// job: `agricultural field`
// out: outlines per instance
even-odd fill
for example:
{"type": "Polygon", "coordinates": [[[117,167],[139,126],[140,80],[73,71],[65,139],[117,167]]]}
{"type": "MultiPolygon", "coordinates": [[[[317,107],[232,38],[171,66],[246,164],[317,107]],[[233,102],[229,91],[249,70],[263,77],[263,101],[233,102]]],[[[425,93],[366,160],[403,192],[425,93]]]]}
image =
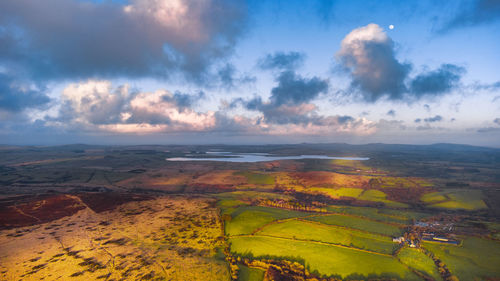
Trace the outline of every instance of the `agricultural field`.
{"type": "Polygon", "coordinates": [[[263,258],[274,257],[297,261],[303,261],[309,271],[319,275],[330,276],[337,276],[341,278],[355,278],[364,279],[370,277],[400,278],[403,280],[422,280],[391,256],[376,254],[368,252],[316,242],[308,242],[272,237],[258,237],[233,237],[228,240],[231,245],[231,251],[244,257],[263,258]]]}
{"type": "Polygon", "coordinates": [[[397,257],[402,263],[424,275],[434,279],[435,280],[440,280],[441,277],[434,263],[434,261],[421,250],[405,247],[398,253],[397,257]]]}
{"type": "Polygon", "coordinates": [[[480,190],[456,189],[451,189],[446,191],[429,193],[422,196],[421,200],[425,203],[430,207],[434,208],[453,209],[476,210],[485,209],[487,207],[484,201],[484,196],[480,190]]]}
{"type": "Polygon", "coordinates": [[[244,206],[236,209],[230,214],[232,218],[231,217],[230,223],[225,223],[225,230],[228,235],[235,235],[250,234],[259,228],[276,220],[298,217],[304,217],[310,215],[307,213],[294,211],[284,210],[273,208],[257,206],[244,206]]]}
{"type": "Polygon", "coordinates": [[[379,235],[372,233],[363,232],[352,229],[344,229],[333,226],[296,219],[278,222],[273,224],[269,224],[254,234],[257,236],[262,236],[279,237],[305,241],[316,241],[340,245],[386,254],[392,254],[396,245],[391,241],[390,237],[379,235]]]}
{"type": "Polygon", "coordinates": [[[239,265],[239,269],[237,281],[262,281],[264,277],[265,271],[261,269],[253,268],[248,267],[243,265],[239,265]]]}
{"type": "Polygon", "coordinates": [[[461,280],[476,280],[480,279],[485,280],[490,277],[496,277],[500,276],[500,257],[498,254],[500,251],[500,243],[497,241],[481,238],[473,237],[465,237],[462,244],[460,246],[448,245],[443,245],[438,243],[428,242],[424,243],[424,248],[430,251],[447,265],[451,272],[457,276],[461,280]]]}
{"type": "Polygon", "coordinates": [[[383,222],[401,224],[409,224],[413,220],[419,220],[430,215],[424,213],[405,210],[398,210],[383,208],[360,207],[352,206],[347,206],[331,205],[326,208],[328,212],[336,213],[359,216],[383,222]]]}
{"type": "Polygon", "coordinates": [[[391,236],[398,236],[402,234],[402,228],[391,224],[381,222],[358,217],[345,215],[335,214],[328,215],[323,215],[307,217],[306,219],[312,221],[318,222],[329,225],[333,225],[343,227],[350,228],[363,231],[377,233],[382,235],[391,236]]]}
{"type": "Polygon", "coordinates": [[[371,190],[366,190],[360,194],[361,195],[357,198],[360,200],[385,203],[383,204],[388,207],[401,208],[407,208],[408,206],[407,204],[399,202],[393,201],[387,199],[387,195],[383,192],[379,190],[369,189],[371,190]]]}

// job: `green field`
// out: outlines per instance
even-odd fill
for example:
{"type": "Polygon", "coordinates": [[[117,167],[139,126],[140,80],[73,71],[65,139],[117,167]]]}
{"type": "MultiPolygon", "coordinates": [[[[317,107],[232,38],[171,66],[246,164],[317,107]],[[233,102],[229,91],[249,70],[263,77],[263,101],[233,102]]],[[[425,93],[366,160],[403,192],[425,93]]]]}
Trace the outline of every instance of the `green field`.
{"type": "Polygon", "coordinates": [[[351,277],[359,279],[364,279],[377,276],[390,277],[405,280],[420,280],[418,277],[395,259],[390,256],[379,255],[351,249],[318,243],[310,242],[297,241],[289,239],[266,237],[233,237],[229,239],[231,246],[231,251],[241,256],[256,257],[271,257],[284,258],[294,261],[305,261],[306,268],[310,271],[329,276],[339,276],[343,278],[347,278],[351,277]]]}
{"type": "Polygon", "coordinates": [[[265,273],[264,270],[256,268],[252,268],[239,264],[241,265],[238,265],[239,268],[238,277],[237,281],[262,281],[265,273]]]}
{"type": "Polygon", "coordinates": [[[420,250],[411,248],[404,247],[399,253],[397,257],[399,258],[401,262],[425,275],[429,276],[436,280],[441,280],[441,277],[435,265],[433,260],[420,250]]]}
{"type": "Polygon", "coordinates": [[[314,188],[310,188],[310,191],[322,193],[327,195],[333,198],[350,197],[357,198],[363,191],[363,189],[357,188],[340,188],[336,189],[330,188],[312,187],[314,188]]]}
{"type": "Polygon", "coordinates": [[[348,216],[336,214],[330,215],[324,215],[309,217],[305,219],[309,220],[314,221],[330,225],[334,225],[344,227],[356,229],[368,232],[376,233],[389,236],[398,236],[402,234],[402,229],[393,225],[383,223],[366,219],[361,218],[352,216],[348,216]]]}
{"type": "Polygon", "coordinates": [[[500,276],[500,243],[496,241],[472,237],[467,237],[460,246],[448,245],[438,244],[440,243],[425,242],[424,247],[432,252],[445,263],[451,272],[461,280],[484,280],[488,277],[496,277],[500,276]]]}
{"type": "Polygon", "coordinates": [[[417,212],[402,210],[397,210],[381,208],[362,207],[350,206],[345,206],[331,205],[327,207],[327,211],[337,213],[343,214],[360,216],[379,221],[393,223],[406,224],[410,223],[412,219],[418,220],[429,215],[417,212]]]}
{"type": "Polygon", "coordinates": [[[404,203],[393,201],[387,199],[387,195],[383,192],[379,190],[372,189],[366,190],[359,188],[331,188],[315,187],[311,187],[309,191],[321,193],[329,196],[336,199],[344,197],[349,197],[354,198],[365,201],[380,202],[385,204],[386,206],[394,208],[408,208],[408,205],[404,203]]]}
{"type": "Polygon", "coordinates": [[[290,196],[282,194],[268,192],[248,191],[234,191],[232,192],[227,192],[216,194],[215,197],[221,199],[236,199],[241,200],[262,199],[286,199],[288,200],[294,198],[290,196]]]}
{"type": "Polygon", "coordinates": [[[483,209],[487,208],[487,207],[483,200],[484,196],[480,190],[462,189],[452,189],[439,192],[434,192],[426,194],[421,197],[421,201],[425,203],[430,207],[438,208],[451,209],[455,209],[474,210],[483,209]]]}
{"type": "Polygon", "coordinates": [[[379,202],[383,203],[387,206],[389,207],[400,208],[408,208],[408,205],[404,203],[393,201],[386,199],[387,195],[383,192],[379,190],[371,189],[367,190],[366,190],[357,198],[360,200],[379,202]]]}
{"type": "Polygon", "coordinates": [[[288,220],[288,221],[270,224],[255,234],[258,235],[264,235],[276,237],[281,237],[300,240],[319,241],[329,243],[338,244],[381,253],[386,254],[392,254],[395,245],[390,238],[385,236],[357,231],[348,229],[344,229],[322,224],[299,220],[288,220]]]}
{"type": "Polygon", "coordinates": [[[257,206],[244,206],[236,209],[231,213],[232,217],[231,221],[226,223],[225,228],[226,234],[231,235],[236,235],[249,234],[260,227],[261,227],[278,219],[283,219],[295,217],[303,217],[311,214],[308,213],[274,208],[257,206]]]}

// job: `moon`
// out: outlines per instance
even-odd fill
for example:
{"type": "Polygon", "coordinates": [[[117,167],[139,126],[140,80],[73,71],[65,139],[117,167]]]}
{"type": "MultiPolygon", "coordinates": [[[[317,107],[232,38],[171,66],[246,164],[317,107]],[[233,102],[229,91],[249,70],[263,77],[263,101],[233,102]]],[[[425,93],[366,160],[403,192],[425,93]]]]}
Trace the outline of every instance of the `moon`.
{"type": "Polygon", "coordinates": [[[389,29],[392,30],[394,29],[394,25],[390,24],[392,25],[389,25],[389,29]]]}

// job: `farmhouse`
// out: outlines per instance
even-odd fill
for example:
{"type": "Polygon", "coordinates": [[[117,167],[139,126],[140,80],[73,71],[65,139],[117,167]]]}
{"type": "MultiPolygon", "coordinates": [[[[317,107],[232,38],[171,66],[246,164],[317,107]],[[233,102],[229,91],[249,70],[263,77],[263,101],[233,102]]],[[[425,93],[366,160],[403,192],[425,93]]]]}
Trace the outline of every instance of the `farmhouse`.
{"type": "Polygon", "coordinates": [[[405,238],[401,236],[402,237],[393,237],[392,240],[393,242],[398,243],[403,243],[405,240],[405,238]]]}

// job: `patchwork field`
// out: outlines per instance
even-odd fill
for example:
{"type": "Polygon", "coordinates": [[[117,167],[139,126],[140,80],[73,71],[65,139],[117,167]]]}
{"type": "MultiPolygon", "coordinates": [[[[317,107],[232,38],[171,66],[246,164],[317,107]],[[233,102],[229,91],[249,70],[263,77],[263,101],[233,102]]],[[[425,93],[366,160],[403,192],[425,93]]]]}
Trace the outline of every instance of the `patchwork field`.
{"type": "Polygon", "coordinates": [[[484,196],[480,190],[460,189],[451,189],[446,191],[429,193],[422,196],[421,200],[426,203],[430,207],[436,208],[453,209],[476,210],[483,209],[487,208],[487,207],[484,201],[484,196]]]}
{"type": "Polygon", "coordinates": [[[433,260],[422,251],[418,249],[408,248],[404,247],[398,254],[397,257],[402,263],[416,271],[435,280],[441,280],[441,277],[435,265],[433,260]]]}
{"type": "Polygon", "coordinates": [[[424,247],[429,250],[446,264],[452,273],[456,275],[461,280],[486,280],[490,277],[496,277],[500,276],[500,254],[500,242],[474,237],[466,237],[460,246],[448,245],[444,245],[437,243],[428,242],[424,243],[424,247]]]}
{"type": "Polygon", "coordinates": [[[268,257],[285,258],[289,260],[304,261],[307,269],[312,272],[316,272],[320,275],[335,276],[343,278],[358,278],[362,279],[370,277],[377,277],[394,278],[406,280],[422,280],[391,256],[376,254],[315,242],[307,242],[281,238],[255,236],[257,237],[232,237],[228,240],[231,245],[231,251],[242,256],[267,258],[268,257]]]}
{"type": "Polygon", "coordinates": [[[403,230],[399,227],[394,225],[381,222],[353,216],[335,214],[328,215],[312,216],[305,219],[329,225],[333,225],[343,227],[355,229],[363,231],[377,233],[382,235],[391,236],[400,236],[403,230]]]}

